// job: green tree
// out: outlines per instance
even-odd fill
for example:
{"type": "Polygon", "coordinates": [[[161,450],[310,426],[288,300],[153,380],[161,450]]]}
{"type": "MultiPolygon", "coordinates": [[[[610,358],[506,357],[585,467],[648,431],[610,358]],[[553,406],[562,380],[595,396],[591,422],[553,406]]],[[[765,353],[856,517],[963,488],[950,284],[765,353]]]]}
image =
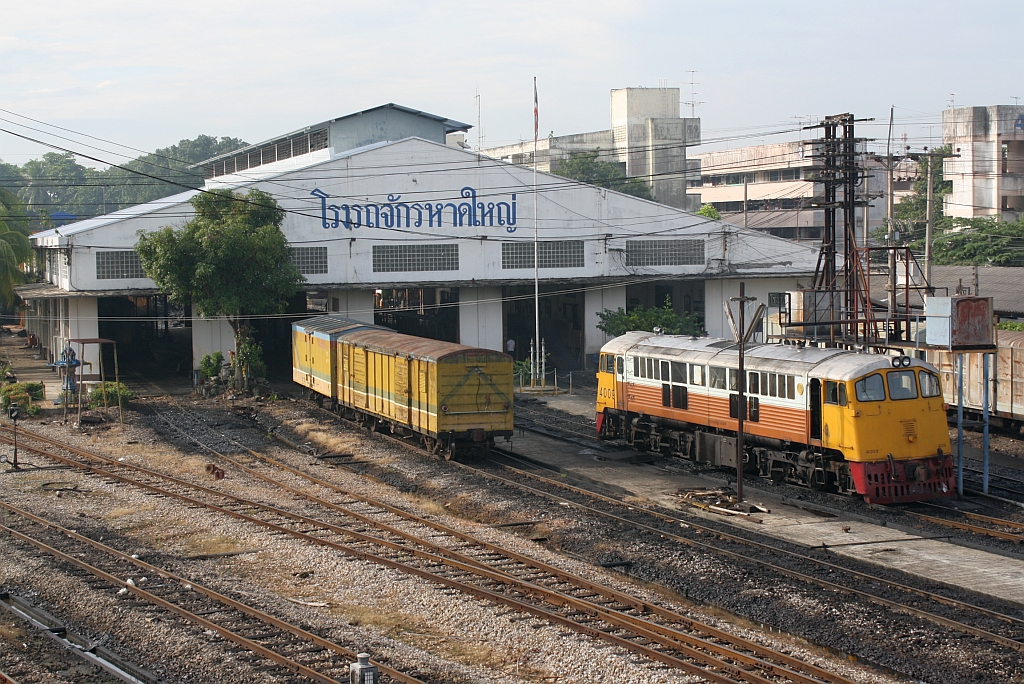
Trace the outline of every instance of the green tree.
{"type": "Polygon", "coordinates": [[[103,193],[99,213],[108,212],[161,198],[181,192],[187,187],[199,188],[203,185],[203,170],[191,166],[207,159],[244,147],[247,143],[237,138],[200,135],[193,139],[183,139],[174,145],[156,150],[153,154],[144,155],[124,164],[125,169],[110,167],[96,176],[102,183],[103,193]],[[157,180],[134,172],[141,172],[161,179],[157,180]]]}
{"type": "Polygon", "coordinates": [[[9,309],[15,302],[14,286],[25,281],[23,267],[31,261],[33,254],[27,235],[29,231],[28,220],[23,204],[17,196],[7,190],[0,188],[0,304],[9,309]]]}
{"type": "MultiPolygon", "coordinates": [[[[135,249],[148,276],[177,303],[191,303],[197,312],[205,316],[226,316],[233,329],[237,350],[248,338],[248,321],[251,316],[281,313],[303,279],[292,259],[292,250],[280,228],[285,214],[269,194],[255,189],[244,195],[226,190],[199,193],[191,201],[196,213],[194,218],[178,231],[168,226],[148,234],[141,231],[135,249]]],[[[240,376],[240,367],[236,367],[236,381],[240,376]]]]}
{"type": "Polygon", "coordinates": [[[712,204],[703,204],[695,214],[714,220],[721,220],[721,216],[718,210],[712,204]]]}
{"type": "Polygon", "coordinates": [[[945,265],[1014,266],[1019,267],[1024,266],[1024,220],[1013,222],[1003,222],[994,218],[985,217],[970,219],[957,219],[955,226],[948,219],[946,229],[936,236],[933,243],[934,263],[945,265]]]}
{"type": "Polygon", "coordinates": [[[696,335],[703,331],[702,323],[698,317],[688,313],[676,314],[672,308],[671,301],[667,299],[664,306],[647,308],[637,307],[627,311],[620,307],[615,311],[606,309],[598,314],[600,321],[596,327],[609,335],[618,336],[630,331],[644,331],[653,332],[656,327],[668,334],[679,335],[696,335]]]}
{"type": "Polygon", "coordinates": [[[614,190],[644,199],[654,200],[650,186],[639,178],[627,178],[619,164],[599,160],[600,148],[589,151],[575,151],[570,153],[568,158],[560,161],[553,171],[556,175],[614,190]]]}

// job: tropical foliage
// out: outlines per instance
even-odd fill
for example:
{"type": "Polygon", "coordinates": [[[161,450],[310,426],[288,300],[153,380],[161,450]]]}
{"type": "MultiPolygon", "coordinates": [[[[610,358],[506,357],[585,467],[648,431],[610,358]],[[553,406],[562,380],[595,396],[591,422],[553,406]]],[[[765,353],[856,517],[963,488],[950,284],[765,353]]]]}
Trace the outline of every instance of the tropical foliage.
{"type": "Polygon", "coordinates": [[[552,172],[560,176],[614,190],[648,200],[654,200],[650,186],[639,178],[627,178],[620,164],[599,160],[600,150],[570,152],[569,157],[559,162],[552,172]]]}
{"type": "Polygon", "coordinates": [[[28,211],[36,217],[35,228],[47,227],[45,217],[58,212],[65,212],[81,218],[104,214],[122,208],[168,196],[203,184],[202,169],[189,168],[198,162],[242,147],[247,143],[236,138],[200,135],[121,164],[122,168],[111,166],[102,170],[87,167],[79,163],[73,154],[51,152],[19,166],[0,163],[0,186],[17,195],[26,203],[28,211]]]}
{"type": "Polygon", "coordinates": [[[653,332],[656,327],[661,329],[664,333],[677,335],[700,334],[703,330],[702,321],[697,317],[689,313],[678,314],[674,312],[670,300],[666,299],[664,307],[637,307],[627,311],[622,308],[613,311],[606,309],[598,314],[600,321],[596,327],[611,336],[618,336],[630,331],[644,331],[653,332]]]}
{"type": "Polygon", "coordinates": [[[196,213],[194,218],[178,231],[169,226],[148,234],[141,231],[135,249],[148,276],[178,304],[190,304],[203,316],[227,316],[235,334],[236,351],[248,353],[248,362],[253,372],[261,369],[261,357],[249,336],[248,323],[250,316],[281,313],[304,278],[292,261],[292,249],[280,229],[285,214],[269,194],[253,189],[246,195],[220,190],[198,194],[191,201],[196,213]]]}
{"type": "Polygon", "coordinates": [[[712,204],[703,204],[695,214],[714,220],[720,220],[721,216],[718,210],[712,204]]]}
{"type": "Polygon", "coordinates": [[[20,200],[7,190],[0,188],[0,304],[9,309],[15,301],[14,287],[24,281],[23,267],[31,262],[33,253],[28,239],[29,229],[28,217],[20,200]]]}

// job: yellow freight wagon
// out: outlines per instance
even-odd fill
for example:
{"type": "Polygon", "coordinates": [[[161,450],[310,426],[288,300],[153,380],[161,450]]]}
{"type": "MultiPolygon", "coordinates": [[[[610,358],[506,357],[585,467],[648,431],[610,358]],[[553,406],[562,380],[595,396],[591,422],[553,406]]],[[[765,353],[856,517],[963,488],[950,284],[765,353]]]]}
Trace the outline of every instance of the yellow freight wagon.
{"type": "Polygon", "coordinates": [[[334,352],[338,336],[344,331],[362,327],[374,327],[367,324],[354,321],[337,316],[323,315],[297,322],[292,325],[293,381],[311,390],[320,396],[335,399],[336,354],[334,352]]]}
{"type": "Polygon", "coordinates": [[[498,436],[511,437],[513,426],[513,375],[511,357],[499,352],[401,334],[384,328],[360,324],[333,316],[321,316],[293,324],[295,344],[305,346],[293,352],[296,362],[293,375],[298,383],[313,390],[324,399],[330,399],[332,408],[374,429],[383,428],[400,435],[419,435],[427,448],[450,457],[458,445],[488,446],[498,436]],[[331,352],[330,362],[320,362],[322,348],[317,347],[316,330],[321,330],[331,352]],[[316,363],[308,374],[297,365],[307,347],[316,363]],[[326,370],[332,386],[325,388],[321,380],[326,370]]]}

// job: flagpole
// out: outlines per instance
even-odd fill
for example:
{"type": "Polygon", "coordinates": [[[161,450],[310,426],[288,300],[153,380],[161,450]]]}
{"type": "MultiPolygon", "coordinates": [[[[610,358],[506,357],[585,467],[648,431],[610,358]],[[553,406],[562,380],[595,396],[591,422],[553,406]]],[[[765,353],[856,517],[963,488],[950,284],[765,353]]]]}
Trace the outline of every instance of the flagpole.
{"type": "Polygon", "coordinates": [[[536,386],[537,374],[541,366],[541,360],[542,348],[540,336],[539,309],[539,242],[538,209],[537,162],[538,147],[539,121],[537,86],[537,80],[534,76],[534,94],[535,98],[534,107],[535,130],[533,160],[534,227],[534,252],[535,290],[534,294],[535,316],[535,355],[531,378],[532,384],[536,386]]]}

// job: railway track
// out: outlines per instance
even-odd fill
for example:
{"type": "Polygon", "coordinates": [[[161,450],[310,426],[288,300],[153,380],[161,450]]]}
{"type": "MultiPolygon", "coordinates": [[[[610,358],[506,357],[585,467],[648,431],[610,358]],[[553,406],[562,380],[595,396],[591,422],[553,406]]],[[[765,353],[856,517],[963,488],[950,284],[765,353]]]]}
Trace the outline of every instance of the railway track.
{"type": "MultiPolygon", "coordinates": [[[[554,479],[505,465],[512,473],[540,482],[554,489],[572,492],[581,496],[615,506],[623,515],[611,513],[495,474],[463,463],[452,461],[455,466],[556,501],[560,505],[571,506],[689,546],[760,566],[772,571],[825,589],[854,595],[888,609],[917,617],[958,632],[962,632],[1018,652],[1024,652],[1024,620],[1004,613],[872,574],[754,540],[744,536],[748,531],[727,523],[714,527],[696,522],[694,518],[682,518],[645,508],[554,479]],[[764,554],[810,564],[825,575],[840,572],[851,581],[845,582],[829,580],[763,560],[764,554]],[[668,524],[669,529],[641,523],[628,517],[637,513],[650,516],[656,521],[668,524]],[[745,546],[753,550],[748,553],[740,553],[717,544],[715,540],[745,546]],[[681,526],[703,535],[697,540],[674,533],[681,526]],[[932,603],[932,610],[918,608],[919,598],[932,603]],[[898,600],[885,596],[889,589],[902,593],[898,600]],[[973,624],[963,620],[965,613],[975,616],[973,624]]],[[[420,448],[404,440],[381,434],[383,438],[422,453],[420,448]]],[[[517,459],[518,455],[505,453],[493,447],[492,452],[517,459]]],[[[334,414],[318,408],[334,418],[339,418],[334,414]]]]}
{"type": "Polygon", "coordinates": [[[1024,523],[950,508],[946,506],[925,503],[919,505],[938,512],[955,515],[962,519],[956,520],[936,515],[928,515],[917,511],[906,509],[901,509],[901,514],[933,524],[1009,541],[1020,544],[1024,542],[1024,523]],[[973,522],[963,522],[963,518],[973,522]]]}
{"type": "Polygon", "coordinates": [[[342,516],[336,523],[237,497],[210,488],[123,463],[23,430],[18,439],[22,447],[96,475],[224,514],[306,542],[332,548],[343,553],[404,572],[630,650],[646,658],[714,682],[788,682],[841,684],[850,681],[801,661],[630,596],[503,549],[379,502],[359,496],[246,448],[239,449],[251,462],[219,454],[224,463],[287,491],[303,503],[322,507],[325,517],[342,516]],[[284,472],[303,478],[320,490],[318,497],[281,481],[284,472]],[[451,547],[437,542],[443,534],[451,547]],[[54,453],[58,449],[77,458],[54,453]],[[419,526],[418,534],[408,530],[419,526]]]}
{"type": "MultiPolygon", "coordinates": [[[[161,612],[170,613],[203,629],[215,632],[237,646],[310,681],[322,684],[336,684],[347,678],[349,664],[357,659],[355,652],[188,579],[174,574],[100,542],[0,500],[0,509],[5,513],[0,524],[0,532],[23,545],[42,552],[82,573],[92,589],[131,595],[161,612]]],[[[421,680],[378,663],[379,669],[393,681],[408,684],[423,684],[421,680]]]]}
{"type": "MultiPolygon", "coordinates": [[[[503,468],[516,475],[543,484],[550,489],[540,489],[478,469],[459,464],[482,475],[498,479],[506,484],[523,488],[564,505],[573,506],[643,531],[652,532],[690,547],[704,549],[742,562],[751,563],[792,578],[827,589],[854,595],[887,608],[925,619],[941,626],[963,632],[1017,651],[1024,651],[1024,620],[1019,618],[840,565],[808,555],[787,550],[746,537],[748,531],[726,523],[715,526],[703,525],[691,517],[681,518],[623,501],[532,472],[504,464],[503,468]],[[851,581],[828,580],[778,564],[783,559],[809,564],[825,573],[840,573],[851,581]],[[702,535],[699,540],[684,536],[664,527],[646,524],[635,519],[636,514],[647,516],[674,529],[687,528],[702,535]],[[569,492],[620,509],[615,513],[553,493],[551,489],[569,492]],[[934,605],[944,607],[946,616],[912,605],[920,599],[926,599],[934,605]],[[900,601],[883,596],[884,591],[870,592],[865,589],[872,587],[897,590],[903,594],[900,601]],[[718,541],[730,542],[753,549],[751,553],[741,553],[724,547],[718,541]],[[975,625],[953,616],[962,616],[965,611],[976,616],[975,625]],[[772,556],[779,559],[773,562],[764,559],[772,556]]],[[[507,458],[519,458],[512,454],[503,454],[507,458]]]]}
{"type": "Polygon", "coordinates": [[[568,433],[576,437],[596,442],[595,422],[581,417],[572,417],[559,415],[549,410],[542,409],[534,405],[537,401],[525,401],[517,395],[514,408],[517,426],[533,425],[564,433],[568,433]]]}
{"type": "MultiPolygon", "coordinates": [[[[1008,497],[1012,502],[1019,503],[1024,502],[1024,479],[989,472],[989,491],[996,490],[1012,496],[1008,497]]],[[[965,465],[964,469],[965,475],[970,475],[971,483],[977,487],[976,491],[981,492],[983,476],[983,470],[979,468],[975,468],[965,465]]]]}

